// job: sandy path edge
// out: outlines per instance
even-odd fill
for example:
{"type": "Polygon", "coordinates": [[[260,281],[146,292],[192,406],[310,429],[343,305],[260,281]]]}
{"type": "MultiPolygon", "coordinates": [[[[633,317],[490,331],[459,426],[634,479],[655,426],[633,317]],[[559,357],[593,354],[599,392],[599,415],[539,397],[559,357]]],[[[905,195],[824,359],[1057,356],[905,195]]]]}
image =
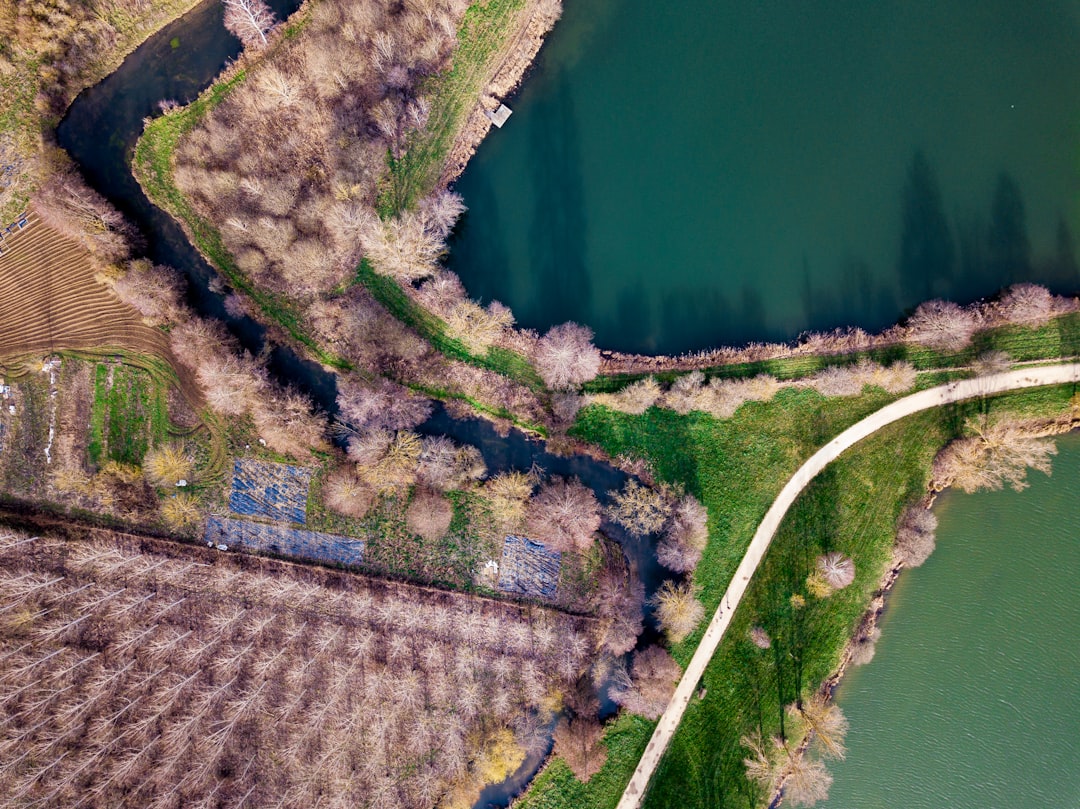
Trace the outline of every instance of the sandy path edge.
{"type": "Polygon", "coordinates": [[[1080,382],[1080,363],[1071,363],[1015,370],[978,378],[956,381],[912,394],[887,405],[846,429],[812,455],[792,476],[772,504],[757,529],[717,609],[654,732],[618,804],[616,809],[637,809],[641,804],[649,782],[676,730],[703,673],[723,637],[756,569],[762,560],[783,518],[798,496],[814,477],[847,449],[878,430],[907,416],[929,409],[977,397],[1027,388],[1080,382]]]}

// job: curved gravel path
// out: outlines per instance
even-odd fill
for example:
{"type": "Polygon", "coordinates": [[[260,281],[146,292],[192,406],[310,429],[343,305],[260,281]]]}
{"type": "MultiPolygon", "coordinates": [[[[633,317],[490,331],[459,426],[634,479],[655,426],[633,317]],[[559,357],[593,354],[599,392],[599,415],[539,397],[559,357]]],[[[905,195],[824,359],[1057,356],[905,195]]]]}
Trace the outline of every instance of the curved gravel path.
{"type": "Polygon", "coordinates": [[[982,377],[957,381],[918,392],[893,402],[851,426],[821,448],[800,467],[780,492],[758,527],[712,619],[657,726],[643,755],[618,804],[618,809],[638,809],[650,779],[677,728],[701,677],[725,633],[730,621],[785,514],[801,492],[819,472],[851,446],[884,427],[917,412],[972,398],[1026,388],[1080,382],[1080,363],[1025,368],[982,377]]]}

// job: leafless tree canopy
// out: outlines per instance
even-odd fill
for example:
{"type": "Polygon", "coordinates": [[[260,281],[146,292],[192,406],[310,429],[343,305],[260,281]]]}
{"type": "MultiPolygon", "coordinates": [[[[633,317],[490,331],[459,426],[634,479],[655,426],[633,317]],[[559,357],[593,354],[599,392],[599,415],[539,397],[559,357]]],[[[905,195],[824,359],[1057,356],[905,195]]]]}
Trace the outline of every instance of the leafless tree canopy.
{"type": "Polygon", "coordinates": [[[675,506],[662,538],[657,547],[657,556],[660,563],[668,569],[678,573],[688,573],[696,567],[707,544],[708,539],[707,512],[705,507],[691,495],[686,495],[675,506]]]}
{"type": "Polygon", "coordinates": [[[621,551],[616,554],[610,552],[600,573],[597,590],[594,597],[595,611],[601,622],[602,632],[601,647],[612,655],[618,657],[634,649],[643,628],[645,595],[644,586],[632,568],[628,567],[621,551]]]}
{"type": "Polygon", "coordinates": [[[623,489],[610,492],[611,502],[606,511],[610,518],[624,527],[634,536],[640,537],[660,531],[667,522],[671,511],[671,504],[664,492],[644,486],[632,478],[625,485],[623,489]]]}
{"type": "Polygon", "coordinates": [[[276,18],[269,6],[262,0],[222,0],[224,7],[224,24],[227,30],[239,39],[245,48],[267,44],[267,35],[276,23],[276,18]]]}
{"type": "Polygon", "coordinates": [[[435,541],[445,536],[453,517],[453,507],[446,497],[438,492],[427,489],[421,489],[414,494],[406,512],[406,523],[412,532],[430,541],[435,541]]]}
{"type": "Polygon", "coordinates": [[[966,346],[980,325],[978,315],[973,309],[961,307],[953,302],[936,299],[919,305],[907,322],[909,333],[915,341],[936,349],[947,351],[956,351],[966,346]]]}
{"type": "Polygon", "coordinates": [[[1032,436],[1022,425],[1008,422],[998,423],[984,430],[972,421],[967,427],[974,435],[954,440],[941,451],[935,459],[933,467],[933,479],[938,487],[954,486],[968,493],[983,489],[1000,490],[1007,484],[1018,492],[1027,487],[1027,469],[1032,468],[1046,474],[1051,472],[1052,458],[1057,452],[1056,444],[1051,440],[1032,436]]]}
{"type": "MultiPolygon", "coordinates": [[[[567,689],[581,676],[588,647],[582,621],[559,613],[266,560],[147,540],[123,539],[59,540],[0,535],[0,670],[3,725],[0,729],[0,801],[6,805],[89,806],[368,806],[404,808],[441,806],[458,784],[477,781],[516,745],[526,745],[531,718],[553,688],[567,689]]],[[[587,745],[565,748],[593,763],[596,736],[587,745]]]]}
{"type": "Polygon", "coordinates": [[[117,262],[128,255],[137,233],[123,216],[102,196],[88,186],[75,169],[60,169],[53,173],[35,198],[35,209],[45,223],[65,236],[81,243],[106,262],[117,262]]]}
{"type": "MultiPolygon", "coordinates": [[[[429,274],[443,249],[443,241],[461,207],[457,198],[437,199],[383,223],[374,214],[380,179],[385,175],[387,152],[402,157],[411,134],[426,127],[431,102],[422,94],[426,78],[447,68],[466,3],[461,0],[428,0],[401,4],[387,0],[360,0],[348,3],[310,4],[302,35],[276,44],[272,57],[253,67],[249,75],[182,140],[176,151],[175,181],[199,211],[218,225],[225,244],[243,271],[262,287],[309,301],[345,282],[365,251],[377,271],[412,280],[429,274]]],[[[262,0],[227,0],[230,18],[236,17],[240,37],[261,45],[270,21],[251,10],[262,7],[262,0]]]]}
{"type": "Polygon", "coordinates": [[[147,323],[158,326],[181,321],[187,317],[188,313],[184,299],[186,285],[182,276],[171,267],[153,264],[144,258],[127,262],[126,271],[115,280],[113,287],[117,297],[140,312],[147,323]]]}
{"type": "Polygon", "coordinates": [[[541,488],[528,507],[527,519],[529,535],[556,550],[567,551],[584,551],[594,542],[594,535],[600,525],[599,505],[592,491],[575,478],[568,480],[555,476],[541,488]]]}
{"type": "Polygon", "coordinates": [[[816,563],[816,569],[828,586],[835,591],[849,586],[855,579],[855,566],[853,560],[835,551],[819,556],[816,563]]]}
{"type": "Polygon", "coordinates": [[[935,546],[937,519],[932,511],[920,505],[914,505],[905,510],[901,518],[896,537],[895,550],[897,560],[907,567],[917,567],[923,564],[933,551],[935,546]]]}
{"type": "Polygon", "coordinates": [[[616,678],[617,687],[611,696],[627,710],[653,720],[657,719],[664,711],[682,673],[680,668],[668,652],[661,647],[653,645],[634,653],[631,672],[621,669],[616,678]]]}
{"type": "Polygon", "coordinates": [[[656,615],[659,626],[666,634],[670,642],[677,643],[685,639],[697,626],[704,615],[704,608],[697,599],[697,590],[690,582],[678,583],[669,580],[664,582],[653,597],[653,602],[656,607],[656,615]]]}
{"type": "Polygon", "coordinates": [[[340,514],[357,519],[363,518],[374,504],[375,492],[350,469],[340,469],[330,474],[322,484],[323,501],[328,508],[340,514]]]}
{"type": "Polygon", "coordinates": [[[1053,295],[1044,287],[1029,283],[1022,283],[1011,286],[1002,297],[999,303],[1004,317],[1011,322],[1024,325],[1035,326],[1044,324],[1057,313],[1058,306],[1053,295]]]}
{"type": "Polygon", "coordinates": [[[409,430],[424,422],[432,413],[432,404],[430,400],[415,394],[403,386],[381,377],[369,382],[351,376],[339,378],[337,402],[341,419],[357,430],[409,430]]]}
{"type": "Polygon", "coordinates": [[[176,358],[195,375],[205,395],[207,403],[215,412],[231,416],[249,416],[266,444],[280,453],[302,457],[312,448],[324,448],[326,424],[322,416],[313,411],[312,403],[305,395],[279,385],[271,380],[262,361],[242,352],[237,342],[219,322],[192,317],[172,327],[170,334],[170,345],[176,358]]]}
{"type": "Polygon", "coordinates": [[[593,333],[586,327],[573,323],[566,323],[552,328],[536,345],[534,360],[538,372],[549,387],[559,390],[576,386],[595,377],[600,368],[600,353],[592,343],[593,333]]]}
{"type": "Polygon", "coordinates": [[[786,768],[784,784],[784,795],[795,807],[809,807],[827,799],[833,780],[824,763],[803,754],[791,758],[786,768]]]}
{"type": "Polygon", "coordinates": [[[595,718],[581,716],[569,720],[563,719],[559,721],[554,734],[554,753],[565,761],[578,780],[586,782],[601,769],[607,758],[607,748],[602,738],[603,728],[595,718]]]}

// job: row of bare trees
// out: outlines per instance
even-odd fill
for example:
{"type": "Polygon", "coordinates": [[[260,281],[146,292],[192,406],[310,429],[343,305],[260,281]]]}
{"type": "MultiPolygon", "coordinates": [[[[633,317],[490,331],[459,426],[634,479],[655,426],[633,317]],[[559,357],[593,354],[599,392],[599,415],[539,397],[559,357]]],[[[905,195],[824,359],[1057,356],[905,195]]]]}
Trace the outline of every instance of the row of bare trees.
{"type": "Polygon", "coordinates": [[[1047,289],[1035,284],[1023,283],[1007,288],[997,299],[976,302],[966,308],[944,300],[925,301],[904,324],[893,326],[877,334],[870,334],[861,328],[851,327],[825,332],[809,332],[801,335],[796,343],[751,343],[738,347],[729,346],[691,353],[677,357],[612,354],[605,361],[605,372],[633,374],[694,370],[725,365],[758,362],[782,358],[848,354],[910,342],[916,342],[947,351],[963,348],[977,331],[1009,324],[1036,327],[1057,316],[1076,311],[1080,305],[1077,299],[1052,295],[1047,289]]]}
{"type": "Polygon", "coordinates": [[[582,621],[556,613],[244,557],[228,557],[146,541],[61,541],[9,533],[0,538],[0,629],[5,643],[0,659],[4,721],[0,730],[0,787],[5,803],[105,806],[131,803],[157,807],[217,805],[281,806],[314,803],[403,807],[434,807],[461,781],[477,779],[474,771],[500,733],[503,744],[534,745],[537,710],[581,675],[588,646],[582,621]]]}
{"type": "Polygon", "coordinates": [[[728,379],[717,377],[707,379],[702,371],[693,371],[678,377],[666,391],[655,378],[650,376],[633,383],[614,393],[593,394],[588,398],[591,402],[639,416],[652,406],[669,408],[683,414],[693,411],[705,412],[719,419],[731,418],[745,402],[770,400],[784,387],[810,387],[825,396],[851,396],[860,394],[866,386],[879,387],[893,394],[912,389],[916,380],[916,370],[909,362],[899,361],[887,366],[864,359],[852,364],[829,366],[803,380],[779,380],[767,374],[761,374],[754,377],[728,379]]]}

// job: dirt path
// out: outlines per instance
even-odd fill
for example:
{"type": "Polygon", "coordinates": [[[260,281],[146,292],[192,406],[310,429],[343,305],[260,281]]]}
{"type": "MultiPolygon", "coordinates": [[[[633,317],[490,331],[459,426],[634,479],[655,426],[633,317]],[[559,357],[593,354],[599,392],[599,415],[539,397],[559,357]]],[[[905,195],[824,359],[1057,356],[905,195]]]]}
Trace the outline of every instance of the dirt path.
{"type": "Polygon", "coordinates": [[[819,472],[851,446],[884,427],[917,412],[976,397],[1032,387],[1080,382],[1080,364],[1060,364],[1015,370],[985,377],[963,380],[932,388],[907,396],[884,407],[848,428],[819,450],[800,467],[784,487],[762,520],[720,604],[658,724],[642,757],[618,804],[618,809],[638,809],[650,779],[668,745],[707,666],[725,633],[730,621],[785,514],[801,492],[819,472]]]}

